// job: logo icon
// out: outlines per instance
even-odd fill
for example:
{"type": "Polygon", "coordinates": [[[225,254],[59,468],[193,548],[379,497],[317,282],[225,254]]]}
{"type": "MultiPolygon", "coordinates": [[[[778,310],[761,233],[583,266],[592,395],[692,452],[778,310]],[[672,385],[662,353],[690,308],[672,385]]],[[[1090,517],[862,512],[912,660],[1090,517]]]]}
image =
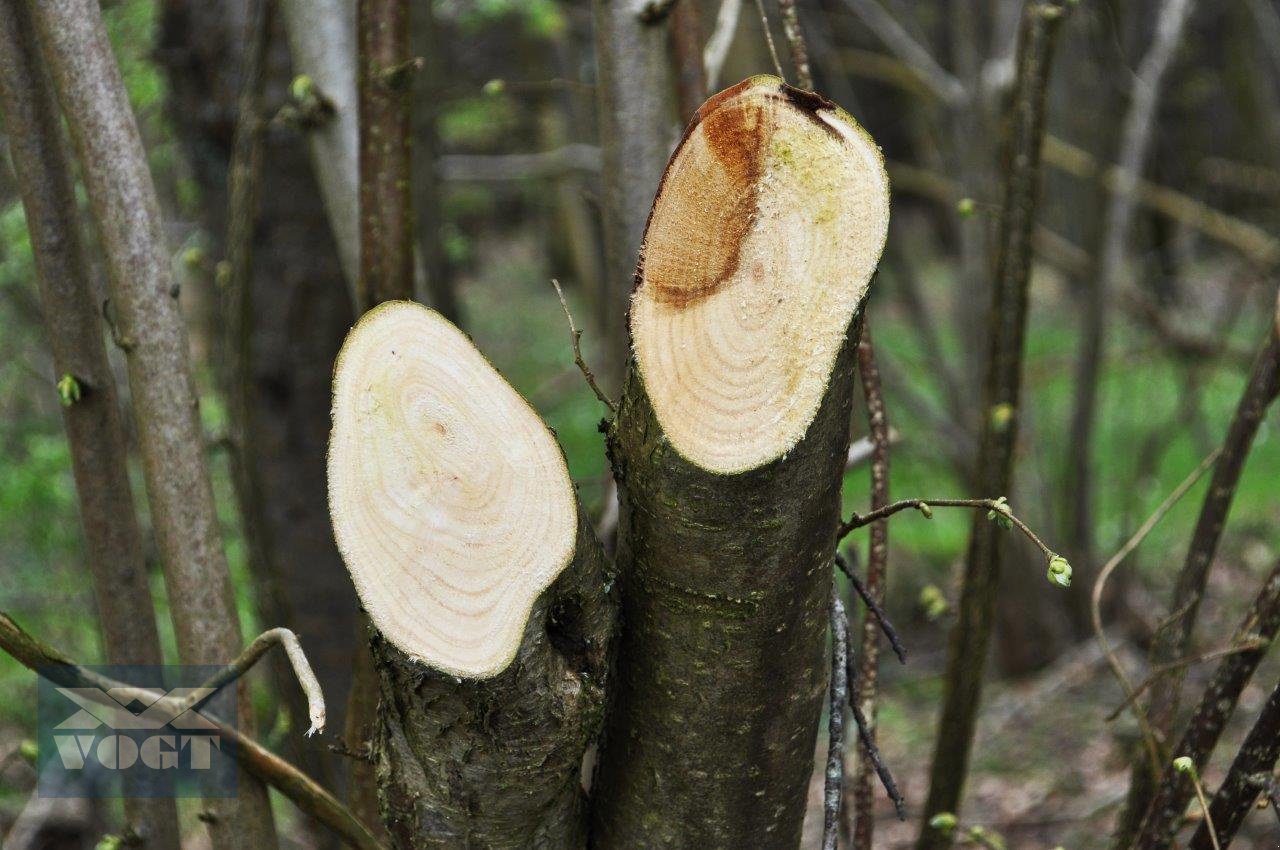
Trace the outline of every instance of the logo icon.
{"type": "Polygon", "coordinates": [[[200,666],[112,666],[86,668],[103,687],[55,684],[66,679],[41,677],[39,686],[39,794],[54,797],[83,797],[234,796],[236,769],[233,759],[223,751],[223,732],[235,723],[235,685],[219,689],[204,686],[223,668],[200,666]]]}

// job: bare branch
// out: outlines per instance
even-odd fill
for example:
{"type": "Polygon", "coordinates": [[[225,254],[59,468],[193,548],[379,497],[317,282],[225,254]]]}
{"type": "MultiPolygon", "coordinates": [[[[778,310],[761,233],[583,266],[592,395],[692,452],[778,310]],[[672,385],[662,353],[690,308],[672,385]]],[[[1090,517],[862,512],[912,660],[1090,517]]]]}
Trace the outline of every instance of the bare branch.
{"type": "Polygon", "coordinates": [[[601,403],[605,405],[611,412],[616,413],[617,409],[615,404],[604,393],[598,385],[595,376],[586,363],[581,353],[580,340],[582,332],[575,324],[558,280],[552,278],[552,282],[569,325],[574,356],[574,362],[582,373],[588,385],[601,403]]]}
{"type": "Polygon", "coordinates": [[[897,20],[876,0],[844,0],[846,6],[896,55],[914,69],[939,99],[953,107],[961,107],[970,100],[970,94],[962,82],[938,63],[927,49],[917,42],[897,20]]]}
{"type": "Polygon", "coordinates": [[[718,87],[719,79],[739,22],[742,5],[742,0],[721,0],[714,29],[706,44],[703,53],[707,89],[714,92],[718,87]]]}
{"type": "Polygon", "coordinates": [[[278,627],[265,632],[249,644],[240,655],[221,672],[203,684],[203,688],[219,689],[241,677],[272,647],[278,645],[283,646],[295,675],[307,699],[310,727],[305,734],[309,737],[324,730],[326,719],[326,705],[320,684],[307,658],[295,633],[286,628],[278,627]]]}
{"type": "Polygon", "coordinates": [[[846,557],[838,551],[835,554],[835,563],[850,582],[856,592],[862,600],[881,631],[889,641],[893,650],[902,664],[907,664],[907,655],[905,647],[881,605],[869,592],[846,557]]]}
{"type": "Polygon", "coordinates": [[[848,656],[849,646],[848,623],[845,610],[838,593],[833,588],[830,619],[832,655],[829,694],[828,747],[824,784],[823,850],[836,850],[844,773],[844,711],[849,702],[848,656]]]}

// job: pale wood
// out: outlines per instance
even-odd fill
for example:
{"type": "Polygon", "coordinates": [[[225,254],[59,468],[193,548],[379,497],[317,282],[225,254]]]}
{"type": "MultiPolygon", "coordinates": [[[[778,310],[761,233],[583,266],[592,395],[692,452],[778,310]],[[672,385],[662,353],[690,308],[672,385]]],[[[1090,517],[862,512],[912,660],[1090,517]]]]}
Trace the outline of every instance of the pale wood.
{"type": "Polygon", "coordinates": [[[534,601],[568,565],[574,554],[578,520],[575,496],[562,453],[544,423],[455,326],[434,311],[410,302],[387,302],[368,312],[349,333],[335,368],[332,433],[328,463],[330,506],[337,543],[365,608],[383,636],[412,659],[463,678],[488,678],[508,667],[516,652],[534,601]]]}
{"type": "Polygon", "coordinates": [[[652,211],[631,310],[631,329],[637,362],[658,418],[675,449],[689,462],[715,473],[734,473],[752,469],[784,455],[802,439],[821,402],[855,310],[861,305],[885,243],[889,213],[889,184],[880,149],[850,115],[820,97],[785,86],[777,77],[757,76],[722,92],[703,105],[670,163],[652,211]]]}

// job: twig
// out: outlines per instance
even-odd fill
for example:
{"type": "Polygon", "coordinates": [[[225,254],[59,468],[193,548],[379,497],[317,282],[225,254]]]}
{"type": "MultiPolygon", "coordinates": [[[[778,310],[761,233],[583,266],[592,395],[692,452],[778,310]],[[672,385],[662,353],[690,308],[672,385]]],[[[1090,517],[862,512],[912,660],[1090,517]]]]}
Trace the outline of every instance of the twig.
{"type": "Polygon", "coordinates": [[[882,607],[869,592],[843,554],[837,551],[835,555],[835,563],[849,580],[854,589],[865,604],[902,664],[907,664],[907,652],[896,631],[882,607]]]}
{"type": "Polygon", "coordinates": [[[570,330],[575,363],[599,401],[614,413],[618,412],[616,406],[605,394],[598,385],[595,376],[586,363],[581,353],[580,340],[582,331],[576,327],[559,282],[553,278],[552,282],[569,325],[570,330]]]}
{"type": "Polygon", "coordinates": [[[756,0],[756,4],[768,50],[777,75],[781,79],[786,80],[785,76],[774,42],[769,23],[769,20],[762,0],[756,0]]]}
{"type": "Polygon", "coordinates": [[[796,4],[796,0],[777,0],[784,34],[789,44],[798,87],[812,91],[814,84],[808,50],[800,23],[796,4]]]}
{"type": "Polygon", "coordinates": [[[939,99],[953,107],[959,107],[968,102],[970,95],[963,83],[938,63],[926,48],[919,44],[895,18],[876,0],[844,0],[846,6],[897,56],[915,70],[919,77],[939,99]]]}
{"type": "MultiPolygon", "coordinates": [[[[204,683],[201,687],[217,690],[241,677],[268,651],[275,645],[283,646],[291,666],[307,699],[310,727],[305,734],[309,737],[324,730],[326,719],[326,705],[320,684],[295,633],[286,628],[278,627],[265,632],[249,644],[240,655],[222,671],[204,683]]],[[[200,700],[191,699],[192,706],[200,700]]]]}
{"type": "Polygon", "coordinates": [[[714,29],[706,44],[703,53],[707,87],[710,92],[717,89],[719,79],[739,22],[742,5],[742,0],[722,0],[717,16],[714,29]]]}
{"type": "Polygon", "coordinates": [[[1181,757],[1175,760],[1175,769],[1188,775],[1193,787],[1204,818],[1204,824],[1208,830],[1208,836],[1211,841],[1213,850],[1221,850],[1216,830],[1214,826],[1210,809],[1198,772],[1192,759],[1188,757],[1181,757]]]}
{"type": "Polygon", "coordinates": [[[1167,496],[1138,529],[1102,567],[1093,585],[1091,597],[1091,617],[1096,640],[1101,648],[1109,666],[1126,694],[1126,705],[1133,705],[1135,716],[1141,729],[1152,766],[1160,764],[1159,746],[1144,709],[1137,705],[1135,688],[1119,661],[1104,631],[1101,618],[1101,601],[1110,576],[1129,554],[1136,549],[1152,530],[1196,483],[1217,459],[1220,450],[1215,450],[1203,459],[1191,473],[1167,496]]]}
{"type": "Polygon", "coordinates": [[[832,648],[831,675],[829,694],[828,750],[824,786],[823,850],[836,850],[844,773],[844,709],[849,703],[848,653],[849,647],[848,623],[844,607],[838,593],[833,588],[830,616],[832,648]]]}
{"type": "MultiPolygon", "coordinates": [[[[887,794],[893,803],[898,817],[901,821],[906,821],[906,812],[905,801],[895,782],[891,772],[885,763],[873,737],[865,716],[857,704],[851,702],[849,707],[855,722],[864,751],[877,774],[887,794]]],[[[846,679],[853,687],[857,681],[857,672],[853,665],[853,652],[850,646],[846,651],[847,674],[846,679]]],[[[849,631],[846,614],[845,634],[848,641],[849,631]]]]}
{"type": "Polygon", "coordinates": [[[1152,670],[1150,674],[1135,687],[1130,695],[1105,718],[1109,722],[1113,721],[1143,693],[1166,673],[1183,667],[1196,665],[1219,659],[1240,652],[1264,648],[1266,643],[1256,639],[1250,639],[1240,644],[1221,648],[1164,664],[1152,670]]]}
{"type": "MultiPolygon", "coordinates": [[[[330,793],[291,764],[276,756],[255,740],[209,715],[201,715],[214,723],[225,745],[224,749],[260,780],[276,788],[302,810],[327,826],[351,846],[360,850],[387,850],[350,811],[330,793]]],[[[8,614],[0,612],[0,648],[30,670],[58,684],[107,690],[121,688],[124,696],[141,696],[147,704],[173,699],[152,690],[130,686],[78,666],[59,651],[46,645],[22,629],[8,614]]]]}
{"type": "Polygon", "coordinates": [[[1016,516],[1002,499],[907,499],[894,502],[864,514],[854,513],[849,519],[840,525],[837,531],[837,542],[855,530],[908,509],[914,509],[931,518],[931,509],[935,507],[962,507],[989,511],[1001,515],[1017,528],[1050,559],[1058,557],[1030,528],[1027,524],[1016,516]]]}

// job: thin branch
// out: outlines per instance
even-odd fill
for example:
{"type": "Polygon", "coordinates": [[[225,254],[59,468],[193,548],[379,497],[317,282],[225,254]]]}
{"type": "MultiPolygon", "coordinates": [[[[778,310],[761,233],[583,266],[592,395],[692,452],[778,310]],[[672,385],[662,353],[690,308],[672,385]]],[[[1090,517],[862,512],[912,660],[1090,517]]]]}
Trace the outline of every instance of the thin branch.
{"type": "Polygon", "coordinates": [[[962,82],[938,63],[927,49],[917,42],[897,20],[876,0],[844,0],[846,6],[896,55],[916,71],[919,77],[939,99],[953,107],[961,107],[969,101],[970,94],[962,82]]]}
{"type": "Polygon", "coordinates": [[[569,325],[575,362],[587,383],[599,401],[607,407],[611,412],[616,413],[617,409],[615,403],[608,398],[599,386],[593,373],[582,356],[580,342],[582,331],[576,327],[560,284],[555,278],[552,282],[569,325]]]}
{"type": "Polygon", "coordinates": [[[1240,644],[1224,647],[1164,664],[1152,670],[1150,674],[1135,687],[1130,695],[1105,718],[1109,722],[1113,721],[1143,693],[1166,673],[1185,667],[1210,662],[1240,652],[1264,648],[1267,644],[1263,641],[1256,639],[1249,639],[1240,644]]]}
{"type": "Polygon", "coordinates": [[[888,640],[899,661],[905,665],[907,661],[907,652],[897,632],[879,602],[870,594],[852,566],[842,553],[835,552],[835,563],[850,582],[856,592],[862,600],[881,631],[888,640]]]}
{"type": "Polygon", "coordinates": [[[742,0],[722,0],[717,16],[714,29],[706,44],[703,53],[707,87],[710,92],[716,90],[722,70],[739,23],[742,5],[742,0]]]}
{"type": "Polygon", "coordinates": [[[1221,850],[1217,830],[1214,825],[1211,812],[1211,808],[1206,797],[1198,772],[1193,768],[1190,772],[1190,779],[1193,785],[1196,796],[1204,818],[1203,827],[1207,827],[1208,837],[1211,841],[1213,850],[1221,850]]]}
{"type": "Polygon", "coordinates": [[[763,32],[771,59],[777,75],[781,79],[786,79],[774,42],[767,13],[762,0],[756,0],[756,4],[763,32]]]}
{"type": "Polygon", "coordinates": [[[202,687],[217,690],[241,677],[268,651],[274,646],[279,645],[283,647],[299,684],[307,698],[310,727],[305,734],[309,737],[324,730],[326,719],[326,706],[321,686],[295,633],[286,628],[278,627],[265,632],[249,644],[240,655],[222,671],[203,684],[202,687]]]}
{"type": "Polygon", "coordinates": [[[789,45],[798,87],[811,91],[814,87],[814,83],[808,49],[800,23],[796,0],[777,0],[784,34],[789,45]]]}
{"type": "Polygon", "coordinates": [[[849,646],[848,623],[844,607],[838,593],[833,588],[830,615],[832,653],[829,697],[828,750],[824,786],[823,850],[836,850],[844,771],[843,751],[844,747],[844,711],[849,702],[848,656],[849,646]]]}
{"type": "MultiPolygon", "coordinates": [[[[889,769],[883,759],[864,714],[856,703],[850,702],[849,707],[854,719],[865,754],[870,761],[884,788],[893,803],[898,817],[901,821],[906,821],[906,810],[905,801],[889,769]]],[[[846,651],[847,679],[851,687],[856,686],[857,680],[857,673],[853,663],[854,656],[851,645],[846,651]]],[[[848,626],[846,613],[845,636],[848,641],[850,632],[848,626]]]]}
{"type": "Polygon", "coordinates": [[[1213,450],[1187,476],[1157,507],[1138,529],[1102,567],[1093,585],[1091,596],[1091,616],[1095,637],[1110,668],[1126,694],[1126,705],[1134,705],[1134,713],[1141,729],[1150,764],[1156,767],[1161,762],[1159,744],[1144,709],[1136,703],[1137,692],[1105,634],[1101,617],[1101,600],[1111,575],[1130,553],[1134,551],[1156,526],[1216,461],[1221,450],[1213,450]]]}
{"type": "MultiPolygon", "coordinates": [[[[239,761],[244,768],[262,781],[276,788],[304,812],[314,817],[357,850],[387,850],[361,822],[330,793],[295,767],[272,753],[252,738],[208,715],[201,715],[215,724],[225,746],[223,750],[239,761]]],[[[97,688],[104,691],[120,687],[128,696],[139,695],[147,704],[173,699],[158,692],[121,683],[79,666],[63,654],[23,630],[8,614],[0,612],[0,648],[24,666],[41,676],[62,685],[97,688]]]]}
{"type": "Polygon", "coordinates": [[[861,528],[905,510],[916,509],[929,518],[933,507],[958,507],[985,510],[1001,515],[1017,528],[1050,560],[1057,556],[1029,526],[1014,514],[1007,504],[1001,499],[901,499],[865,514],[855,513],[838,527],[837,534],[838,542],[854,530],[861,528]]]}

